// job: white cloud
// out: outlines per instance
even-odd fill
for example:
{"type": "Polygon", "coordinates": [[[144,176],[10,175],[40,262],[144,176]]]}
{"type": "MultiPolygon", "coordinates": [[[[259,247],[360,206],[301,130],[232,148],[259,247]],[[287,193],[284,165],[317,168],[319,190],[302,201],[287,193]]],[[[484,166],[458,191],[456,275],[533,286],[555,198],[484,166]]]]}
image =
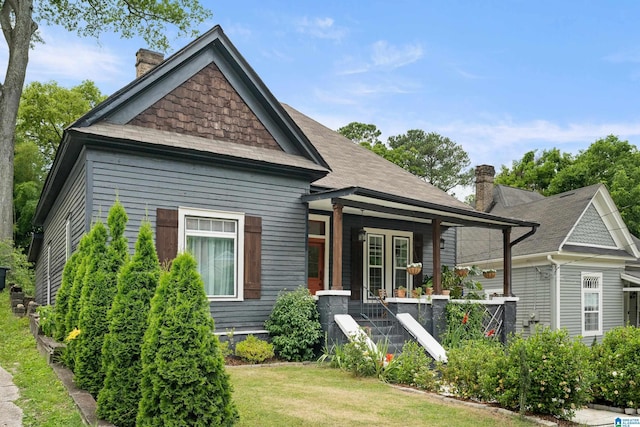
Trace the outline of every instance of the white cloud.
{"type": "Polygon", "coordinates": [[[616,52],[608,55],[603,58],[606,61],[614,63],[627,63],[629,62],[634,63],[640,63],[640,50],[629,50],[616,52]]]}
{"type": "Polygon", "coordinates": [[[420,59],[424,54],[422,46],[418,44],[410,44],[403,46],[398,46],[390,45],[387,41],[382,40],[375,42],[372,46],[372,51],[371,58],[373,66],[382,68],[393,69],[401,67],[412,63],[420,59]]]}
{"type": "Polygon", "coordinates": [[[296,22],[296,28],[298,32],[322,39],[329,39],[338,41],[344,38],[348,34],[348,30],[346,28],[334,25],[334,21],[331,17],[319,18],[313,18],[303,17],[296,22]]]}

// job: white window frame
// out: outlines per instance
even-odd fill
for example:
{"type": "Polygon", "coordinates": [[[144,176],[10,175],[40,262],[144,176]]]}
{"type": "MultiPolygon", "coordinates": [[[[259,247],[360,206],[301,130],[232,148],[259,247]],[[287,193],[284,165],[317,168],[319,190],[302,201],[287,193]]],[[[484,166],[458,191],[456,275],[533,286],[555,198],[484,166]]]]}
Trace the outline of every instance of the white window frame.
{"type": "MultiPolygon", "coordinates": [[[[409,239],[409,262],[421,262],[421,260],[413,260],[414,253],[413,244],[413,233],[406,231],[386,229],[370,228],[365,227],[367,237],[363,252],[363,281],[368,288],[370,288],[369,279],[369,234],[376,235],[382,235],[384,238],[384,247],[383,284],[388,296],[393,296],[393,290],[395,286],[394,265],[395,258],[394,251],[394,237],[403,237],[409,239]]],[[[407,294],[411,295],[413,284],[412,280],[408,278],[407,294]]],[[[363,295],[364,300],[368,299],[368,295],[363,295]]]]}
{"type": "Polygon", "coordinates": [[[186,224],[186,217],[197,217],[209,219],[231,220],[236,221],[237,225],[236,230],[236,249],[235,296],[223,296],[207,295],[208,301],[244,301],[243,291],[244,287],[244,241],[245,213],[210,210],[195,208],[179,207],[178,220],[178,251],[183,253],[186,249],[186,239],[187,235],[186,224]]]}
{"type": "Polygon", "coordinates": [[[71,213],[69,213],[66,219],[65,224],[65,262],[68,261],[71,256],[71,213]]]}
{"type": "Polygon", "coordinates": [[[392,240],[391,246],[392,256],[391,266],[392,270],[392,288],[395,289],[398,287],[396,281],[396,270],[404,270],[406,277],[406,284],[407,292],[409,292],[412,287],[412,282],[410,276],[406,270],[406,264],[404,267],[396,265],[396,256],[395,251],[396,241],[402,240],[407,241],[407,264],[412,262],[412,253],[413,251],[411,243],[412,243],[412,239],[407,236],[403,236],[393,235],[392,240]]]}
{"type": "Polygon", "coordinates": [[[47,305],[51,305],[51,243],[50,241],[47,245],[46,255],[47,259],[46,267],[47,269],[46,279],[47,285],[47,292],[46,299],[47,305]]]}
{"type": "Polygon", "coordinates": [[[603,334],[603,274],[600,272],[592,273],[594,272],[582,272],[580,284],[581,288],[581,304],[580,308],[581,312],[581,322],[582,336],[586,337],[589,336],[598,336],[603,334]],[[586,294],[596,294],[598,298],[598,310],[589,313],[598,313],[598,330],[587,331],[585,328],[585,298],[586,294]],[[585,280],[589,278],[593,278],[597,280],[597,288],[585,288],[585,280]]]}

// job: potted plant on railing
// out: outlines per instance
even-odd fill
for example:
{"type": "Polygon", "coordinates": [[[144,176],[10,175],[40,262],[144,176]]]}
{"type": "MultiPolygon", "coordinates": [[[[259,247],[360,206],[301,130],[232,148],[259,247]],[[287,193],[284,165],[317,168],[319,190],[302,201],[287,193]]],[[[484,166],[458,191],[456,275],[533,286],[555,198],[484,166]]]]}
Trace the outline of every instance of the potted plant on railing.
{"type": "Polygon", "coordinates": [[[496,270],[494,269],[483,269],[482,272],[483,276],[488,279],[492,279],[496,277],[496,270]]]}
{"type": "Polygon", "coordinates": [[[407,265],[406,270],[410,275],[416,275],[420,273],[422,269],[422,263],[418,262],[416,263],[411,263],[407,265]]]}
{"type": "Polygon", "coordinates": [[[423,292],[422,287],[417,287],[412,290],[412,297],[415,298],[420,298],[423,292]]]}
{"type": "Polygon", "coordinates": [[[396,290],[396,296],[399,298],[405,298],[406,296],[406,287],[402,286],[399,286],[396,290]]]}

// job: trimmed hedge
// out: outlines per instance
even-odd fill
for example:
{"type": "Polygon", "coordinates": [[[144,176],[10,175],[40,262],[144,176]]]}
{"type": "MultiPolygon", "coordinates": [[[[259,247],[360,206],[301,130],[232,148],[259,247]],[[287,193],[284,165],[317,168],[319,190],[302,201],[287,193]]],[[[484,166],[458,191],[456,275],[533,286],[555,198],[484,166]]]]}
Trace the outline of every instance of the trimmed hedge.
{"type": "Polygon", "coordinates": [[[232,426],[238,418],[238,412],[232,400],[229,378],[226,373],[218,339],[214,334],[214,323],[211,317],[203,283],[197,271],[195,259],[189,253],[183,253],[174,260],[169,273],[163,275],[151,304],[149,323],[142,349],[142,362],[141,397],[137,419],[137,426],[232,426]]]}

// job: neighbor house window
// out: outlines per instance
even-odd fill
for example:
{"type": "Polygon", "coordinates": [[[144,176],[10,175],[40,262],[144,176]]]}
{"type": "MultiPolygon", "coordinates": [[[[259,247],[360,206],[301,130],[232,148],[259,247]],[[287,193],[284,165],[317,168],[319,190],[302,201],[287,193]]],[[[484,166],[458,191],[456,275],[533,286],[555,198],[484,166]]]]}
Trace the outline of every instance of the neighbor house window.
{"type": "Polygon", "coordinates": [[[51,243],[48,242],[46,252],[46,280],[47,288],[46,293],[46,304],[49,305],[51,304],[51,243]]]}
{"type": "Polygon", "coordinates": [[[71,239],[72,241],[71,232],[71,214],[69,214],[66,219],[65,226],[65,261],[69,261],[68,260],[71,256],[71,239]]]}
{"type": "Polygon", "coordinates": [[[582,273],[581,277],[582,287],[582,336],[602,335],[602,273],[582,273]]]}
{"type": "Polygon", "coordinates": [[[210,211],[195,209],[179,209],[179,223],[180,249],[190,252],[195,258],[197,262],[197,267],[204,283],[205,291],[210,300],[237,300],[242,299],[242,288],[239,284],[243,283],[243,257],[244,249],[243,245],[244,215],[236,213],[210,211]]]}

